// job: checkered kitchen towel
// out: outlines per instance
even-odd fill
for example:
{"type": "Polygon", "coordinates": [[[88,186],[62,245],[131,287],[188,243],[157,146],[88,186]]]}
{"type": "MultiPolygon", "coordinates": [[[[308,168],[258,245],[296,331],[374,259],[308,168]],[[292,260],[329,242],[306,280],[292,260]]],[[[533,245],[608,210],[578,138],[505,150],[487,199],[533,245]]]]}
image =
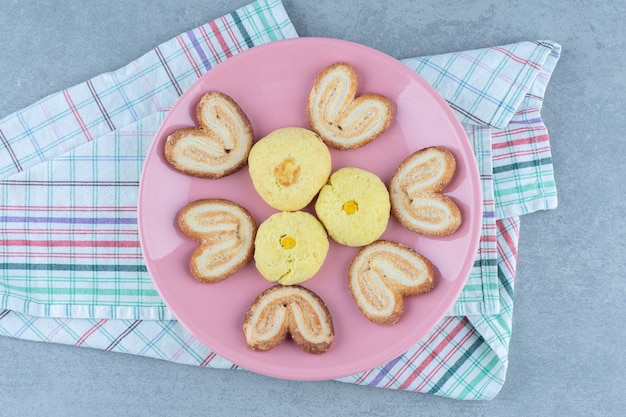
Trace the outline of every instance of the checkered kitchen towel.
{"type": "MultiPolygon", "coordinates": [[[[195,340],[174,318],[158,296],[142,260],[137,234],[136,201],[142,162],[153,137],[170,106],[200,76],[230,56],[260,44],[298,36],[279,0],[261,0],[179,35],[117,71],[104,74],[52,95],[0,120],[0,334],[24,339],[77,345],[146,356],[182,363],[215,368],[238,368],[195,340]]],[[[484,193],[484,213],[481,243],[470,278],[453,310],[423,341],[387,364],[340,381],[468,399],[492,399],[504,383],[511,330],[513,291],[520,215],[557,206],[548,134],[540,116],[543,94],[560,53],[560,46],[546,40],[412,59],[402,61],[432,84],[445,98],[463,123],[477,155],[484,193]]]]}

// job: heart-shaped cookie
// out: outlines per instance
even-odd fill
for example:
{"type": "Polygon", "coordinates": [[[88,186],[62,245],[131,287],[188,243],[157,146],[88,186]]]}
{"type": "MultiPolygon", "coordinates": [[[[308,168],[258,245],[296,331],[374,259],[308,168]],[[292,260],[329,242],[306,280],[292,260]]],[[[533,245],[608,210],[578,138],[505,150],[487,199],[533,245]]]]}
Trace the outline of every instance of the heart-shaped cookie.
{"type": "Polygon", "coordinates": [[[442,147],[430,147],[415,152],[405,159],[399,166],[391,179],[390,186],[391,209],[395,217],[408,229],[418,233],[430,236],[443,236],[452,234],[457,230],[462,221],[461,213],[455,202],[447,196],[440,193],[450,182],[456,170],[456,162],[452,152],[442,147]]]}
{"type": "Polygon", "coordinates": [[[203,282],[218,282],[227,278],[239,270],[252,258],[254,242],[257,227],[253,218],[245,208],[234,202],[222,199],[203,199],[187,204],[178,214],[177,219],[179,227],[184,234],[202,244],[193,252],[190,261],[190,271],[195,278],[203,282]]]}
{"type": "Polygon", "coordinates": [[[334,338],[334,329],[331,314],[322,299],[312,291],[299,285],[284,286],[276,285],[265,290],[253,301],[244,318],[243,328],[247,343],[253,350],[264,351],[274,348],[284,340],[288,333],[300,348],[309,353],[325,353],[331,345],[334,338]]]}
{"type": "Polygon", "coordinates": [[[197,106],[196,113],[199,127],[185,128],[176,131],[167,137],[165,144],[164,154],[167,161],[176,169],[188,175],[204,178],[216,179],[233,173],[245,165],[254,139],[251,125],[246,115],[235,101],[224,93],[214,91],[204,94],[197,106]]]}
{"type": "Polygon", "coordinates": [[[349,149],[361,147],[372,141],[383,133],[388,127],[392,118],[392,107],[388,98],[378,94],[363,94],[356,98],[358,83],[356,72],[349,64],[338,62],[327,67],[317,76],[308,100],[307,110],[309,122],[312,128],[323,140],[327,145],[337,149],[349,149]]]}
{"type": "Polygon", "coordinates": [[[372,322],[384,325],[391,325],[396,323],[400,318],[404,310],[404,304],[403,297],[423,294],[434,288],[435,282],[435,270],[430,261],[407,246],[399,243],[385,240],[379,240],[361,249],[351,262],[348,273],[350,291],[363,315],[372,322]]]}

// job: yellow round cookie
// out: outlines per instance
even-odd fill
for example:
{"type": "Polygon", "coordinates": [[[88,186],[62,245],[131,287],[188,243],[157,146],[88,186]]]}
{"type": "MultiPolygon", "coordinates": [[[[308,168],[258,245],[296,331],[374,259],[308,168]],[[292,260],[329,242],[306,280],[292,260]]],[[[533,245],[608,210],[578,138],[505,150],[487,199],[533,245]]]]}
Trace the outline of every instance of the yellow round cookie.
{"type": "Polygon", "coordinates": [[[294,212],[283,212],[274,214],[265,220],[258,228],[255,240],[254,258],[257,270],[269,281],[287,285],[297,284],[310,278],[316,274],[323,264],[329,249],[329,241],[325,230],[321,223],[312,215],[305,212],[298,211],[294,212]]]}
{"type": "Polygon", "coordinates": [[[321,188],[327,181],[331,171],[331,156],[328,148],[314,132],[303,128],[289,127],[275,130],[254,144],[248,158],[249,171],[254,187],[260,196],[271,206],[279,210],[288,211],[297,211],[309,204],[321,188]]]}
{"type": "Polygon", "coordinates": [[[390,215],[390,200],[388,191],[384,183],[373,173],[354,167],[346,167],[338,170],[331,175],[327,184],[321,189],[315,205],[315,209],[318,217],[325,227],[332,239],[341,244],[354,247],[367,245],[380,237],[386,229],[390,215]]]}

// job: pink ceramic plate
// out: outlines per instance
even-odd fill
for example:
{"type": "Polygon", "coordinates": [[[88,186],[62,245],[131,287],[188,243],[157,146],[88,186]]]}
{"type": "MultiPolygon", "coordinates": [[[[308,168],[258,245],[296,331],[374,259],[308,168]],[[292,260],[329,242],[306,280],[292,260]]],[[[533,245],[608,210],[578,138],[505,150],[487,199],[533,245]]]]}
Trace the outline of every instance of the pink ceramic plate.
{"type": "Polygon", "coordinates": [[[475,258],[480,234],[482,209],[480,181],[474,156],[464,131],[445,101],[421,78],[397,60],[376,50],[350,42],[319,38],[302,38],[275,42],[246,51],[216,66],[194,84],[176,103],[158,131],[146,158],[140,185],[138,212],[141,245],[148,270],[164,302],[182,324],[200,341],[223,357],[247,369],[275,377],[303,380],[331,379],[347,376],[375,367],[400,355],[425,336],[442,318],[456,300],[466,281],[475,258]],[[259,224],[274,211],[255,192],[246,167],[230,176],[217,180],[199,179],[184,175],[171,168],[164,159],[163,148],[167,136],[177,129],[195,125],[195,107],[203,93],[214,89],[228,94],[238,103],[250,119],[257,140],[275,129],[288,126],[307,127],[306,101],[316,75],[326,66],[337,61],[347,62],[357,70],[360,93],[373,92],[387,96],[393,102],[394,118],[388,130],[373,142],[360,149],[332,152],[333,171],[344,166],[355,166],[374,172],[387,184],[399,163],[415,150],[440,144],[451,150],[457,158],[457,171],[452,183],[443,191],[457,202],[463,214],[463,224],[454,235],[443,238],[427,238],[408,231],[392,218],[383,238],[408,244],[433,262],[437,269],[437,287],[425,296],[405,298],[405,313],[396,325],[388,327],[373,324],[362,316],[349,291],[346,276],[349,263],[358,250],[331,242],[329,254],[319,274],[302,284],[314,291],[324,300],[332,314],[335,328],[335,341],[327,353],[320,355],[304,353],[290,339],[268,352],[254,352],[246,344],[242,328],[245,312],[254,298],[270,285],[256,270],[253,261],[229,279],[215,284],[201,284],[189,274],[188,261],[197,244],[182,234],[176,226],[177,211],[195,199],[219,197],[233,200],[247,208],[259,224]]]}

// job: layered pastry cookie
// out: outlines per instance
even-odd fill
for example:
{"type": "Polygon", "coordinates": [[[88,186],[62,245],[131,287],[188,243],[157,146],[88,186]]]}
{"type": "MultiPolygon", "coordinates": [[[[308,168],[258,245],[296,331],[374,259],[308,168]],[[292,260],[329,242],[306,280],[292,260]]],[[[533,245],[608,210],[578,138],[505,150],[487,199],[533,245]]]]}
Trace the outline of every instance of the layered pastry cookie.
{"type": "Polygon", "coordinates": [[[423,294],[435,287],[435,270],[430,261],[407,246],[396,242],[379,240],[361,249],[352,261],[350,265],[348,274],[350,291],[360,310],[367,319],[377,324],[388,325],[395,324],[400,318],[404,310],[404,304],[403,297],[423,294]]]}
{"type": "Polygon", "coordinates": [[[386,229],[390,215],[390,199],[388,191],[385,185],[375,174],[359,168],[351,167],[345,167],[338,170],[331,175],[327,184],[321,189],[315,204],[315,210],[318,217],[333,240],[341,244],[349,246],[364,246],[378,239],[386,229]]]}
{"type": "Polygon", "coordinates": [[[440,192],[452,181],[456,168],[456,162],[452,152],[442,147],[430,147],[415,152],[408,157],[399,165],[390,182],[390,191],[392,212],[399,222],[408,229],[420,234],[432,236],[442,236],[449,235],[455,232],[461,224],[462,220],[461,212],[455,202],[440,192]]]}
{"type": "Polygon", "coordinates": [[[165,142],[164,153],[165,158],[170,165],[185,174],[196,177],[216,179],[233,173],[245,165],[254,139],[251,125],[246,115],[235,101],[224,93],[214,91],[204,94],[197,106],[196,112],[198,127],[183,128],[169,135],[165,142]]]}
{"type": "Polygon", "coordinates": [[[297,211],[309,204],[328,179],[331,171],[331,156],[327,146],[321,140],[318,135],[308,129],[292,127],[275,130],[254,144],[248,159],[249,171],[254,187],[260,196],[271,206],[279,210],[288,211],[297,211]]]}
{"type": "Polygon", "coordinates": [[[258,229],[254,245],[254,258],[256,267],[263,277],[272,282],[277,282],[284,285],[291,285],[300,283],[314,276],[324,263],[329,249],[329,243],[326,231],[320,222],[312,215],[305,212],[299,211],[295,212],[283,212],[274,214],[261,223],[258,229]]]}
{"type": "Polygon", "coordinates": [[[282,342],[288,333],[297,345],[306,352],[319,354],[327,351],[333,342],[334,336],[334,329],[331,314],[322,299],[312,291],[299,285],[289,286],[278,285],[269,288],[260,294],[251,304],[244,318],[243,329],[248,346],[257,351],[266,351],[273,348],[282,342]]]}
{"type": "Polygon", "coordinates": [[[234,202],[222,199],[203,199],[187,204],[178,214],[177,219],[180,230],[187,236],[199,242],[199,246],[193,253],[190,260],[190,272],[198,280],[204,282],[218,282],[227,278],[239,270],[251,260],[253,253],[253,246],[257,228],[255,220],[245,208],[234,202]]]}
{"type": "Polygon", "coordinates": [[[390,100],[382,95],[371,93],[363,94],[356,98],[358,87],[357,74],[353,67],[346,63],[339,62],[326,67],[316,78],[308,99],[307,110],[309,123],[312,129],[319,134],[327,145],[337,149],[349,149],[361,147],[372,141],[383,133],[391,123],[392,117],[392,108],[390,100]]]}

